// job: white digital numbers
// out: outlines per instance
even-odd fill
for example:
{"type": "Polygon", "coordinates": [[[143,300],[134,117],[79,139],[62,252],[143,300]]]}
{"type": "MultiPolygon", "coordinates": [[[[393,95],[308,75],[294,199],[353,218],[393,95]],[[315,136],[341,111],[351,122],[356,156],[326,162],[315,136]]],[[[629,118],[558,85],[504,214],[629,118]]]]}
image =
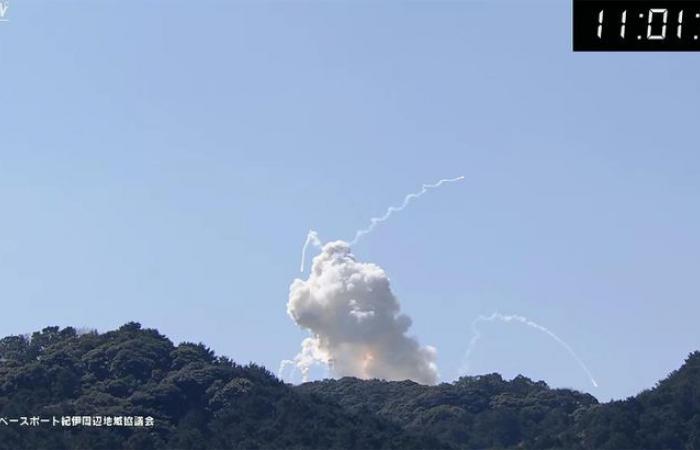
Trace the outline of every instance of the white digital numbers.
{"type": "Polygon", "coordinates": [[[668,17],[668,10],[661,8],[655,8],[649,10],[648,18],[647,35],[647,39],[652,40],[662,40],[666,38],[666,32],[668,17]],[[661,33],[659,34],[652,34],[652,23],[654,18],[654,14],[662,14],[663,19],[661,33]]]}
{"type": "Polygon", "coordinates": [[[625,38],[626,26],[627,14],[627,10],[626,10],[622,12],[621,22],[620,37],[623,38],[625,38]]]}
{"type": "Polygon", "coordinates": [[[700,0],[573,0],[573,51],[700,51],[700,0]]]}
{"type": "Polygon", "coordinates": [[[626,39],[628,34],[632,33],[632,38],[637,40],[662,41],[669,39],[689,39],[697,40],[700,33],[700,13],[694,14],[685,11],[666,8],[651,8],[634,11],[619,9],[608,11],[608,7],[596,10],[597,21],[595,35],[598,40],[610,40],[614,36],[609,34],[608,26],[619,26],[619,38],[626,39]],[[607,14],[613,14],[619,21],[617,25],[606,24],[606,18],[610,21],[607,14]],[[698,28],[696,33],[688,35],[684,27],[698,28]],[[669,27],[675,27],[675,32],[667,33],[669,27]],[[688,14],[690,14],[691,24],[686,24],[688,14]]]}

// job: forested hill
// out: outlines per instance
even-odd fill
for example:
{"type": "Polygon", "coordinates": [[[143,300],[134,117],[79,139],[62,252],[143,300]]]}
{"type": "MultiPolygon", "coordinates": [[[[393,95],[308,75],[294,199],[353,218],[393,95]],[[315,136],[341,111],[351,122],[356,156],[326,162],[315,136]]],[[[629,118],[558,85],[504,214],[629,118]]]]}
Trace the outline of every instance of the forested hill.
{"type": "Polygon", "coordinates": [[[263,367],[252,364],[243,367],[224,357],[218,357],[203,344],[184,343],[177,346],[155,330],[141,328],[139,324],[130,323],[112,332],[79,334],[74,329],[51,327],[27,336],[11,336],[0,340],[0,449],[173,449],[352,449],[388,448],[405,449],[533,448],[700,449],[700,352],[691,354],[681,368],[649,390],[624,401],[601,404],[588,394],[562,389],[551,389],[543,382],[534,382],[522,376],[506,382],[497,374],[462,378],[453,383],[429,387],[411,382],[364,381],[348,378],[309,383],[297,387],[282,383],[263,367]]]}

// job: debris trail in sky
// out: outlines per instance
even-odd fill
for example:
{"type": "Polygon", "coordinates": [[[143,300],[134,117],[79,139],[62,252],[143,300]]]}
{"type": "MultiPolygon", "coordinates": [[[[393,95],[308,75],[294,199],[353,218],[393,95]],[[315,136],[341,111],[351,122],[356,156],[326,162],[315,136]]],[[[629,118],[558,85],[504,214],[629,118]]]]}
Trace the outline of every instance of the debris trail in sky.
{"type": "Polygon", "coordinates": [[[553,339],[563,347],[564,347],[586,374],[593,386],[597,388],[598,385],[590,371],[585,364],[568,344],[558,336],[547,328],[536,323],[523,316],[517,315],[505,315],[498,313],[494,313],[489,316],[481,315],[476,318],[472,323],[472,335],[465,356],[465,372],[468,367],[469,359],[477,343],[482,336],[477,326],[478,322],[489,322],[497,320],[507,323],[518,322],[530,327],[538,330],[546,334],[553,339]]]}
{"type": "MultiPolygon", "coordinates": [[[[393,213],[402,211],[414,200],[424,195],[428,190],[437,188],[446,183],[452,183],[464,180],[464,176],[450,179],[442,179],[433,184],[423,184],[421,190],[415,193],[411,193],[405,196],[401,206],[390,206],[382,217],[374,217],[370,219],[370,224],[367,228],[361,229],[357,231],[353,240],[348,243],[352,248],[362,237],[372,232],[377,225],[384,222],[390,218],[393,213]]],[[[318,237],[318,233],[314,230],[310,230],[307,235],[302,251],[300,268],[300,272],[304,272],[304,266],[306,258],[306,254],[308,247],[312,244],[319,249],[324,245],[318,237]]]]}

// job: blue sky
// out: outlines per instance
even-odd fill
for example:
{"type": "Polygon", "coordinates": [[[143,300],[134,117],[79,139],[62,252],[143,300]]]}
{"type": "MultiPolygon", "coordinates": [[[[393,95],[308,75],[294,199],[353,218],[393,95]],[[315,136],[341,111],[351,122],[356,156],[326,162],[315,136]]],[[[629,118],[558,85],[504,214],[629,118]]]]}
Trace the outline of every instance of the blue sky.
{"type": "Polygon", "coordinates": [[[29,332],[52,324],[111,329],[131,319],[159,329],[173,339],[201,341],[240,362],[255,361],[275,370],[280,360],[294,356],[305,333],[295,327],[284,311],[290,282],[297,276],[300,250],[308,228],[317,229],[324,240],[344,239],[425,182],[463,175],[467,180],[426,195],[361,241],[353,250],[359,259],[380,264],[387,272],[404,311],[413,318],[412,335],[437,348],[441,380],[457,378],[476,316],[496,312],[524,315],[554,331],[573,347],[601,384],[596,390],[569,354],[542,333],[516,324],[481,324],[482,338],[471,359],[471,374],[498,371],[509,377],[520,373],[559,386],[585,390],[604,400],[632,395],[677,368],[690,351],[700,348],[698,285],[700,245],[698,118],[700,62],[693,53],[571,53],[570,1],[507,2],[213,2],[27,1],[10,3],[8,22],[0,23],[0,335],[29,332]]]}

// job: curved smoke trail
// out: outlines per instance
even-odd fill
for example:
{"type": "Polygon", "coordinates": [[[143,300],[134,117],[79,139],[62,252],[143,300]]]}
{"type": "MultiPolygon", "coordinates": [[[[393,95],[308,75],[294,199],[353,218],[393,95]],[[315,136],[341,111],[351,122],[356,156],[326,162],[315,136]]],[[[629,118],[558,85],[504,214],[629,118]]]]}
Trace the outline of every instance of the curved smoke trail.
{"type": "Polygon", "coordinates": [[[356,244],[361,237],[372,232],[376,225],[385,221],[395,212],[398,212],[404,209],[411,201],[420,197],[426,193],[430,189],[437,188],[445,183],[450,183],[460,181],[464,179],[464,175],[453,179],[443,179],[434,184],[423,184],[420,192],[408,194],[404,199],[401,205],[397,207],[393,206],[389,207],[384,215],[380,217],[374,217],[370,219],[370,224],[367,228],[358,230],[353,240],[349,243],[351,247],[356,244]]]}
{"type": "MultiPolygon", "coordinates": [[[[442,179],[433,184],[423,184],[421,190],[415,193],[411,193],[405,196],[401,206],[390,206],[382,217],[374,217],[370,219],[370,224],[367,228],[361,229],[357,231],[353,240],[348,243],[351,246],[355,245],[361,237],[372,232],[377,225],[388,220],[393,213],[401,211],[406,208],[411,201],[424,195],[430,189],[438,188],[443,184],[456,182],[464,180],[465,176],[449,179],[442,179]]],[[[304,266],[306,258],[306,253],[308,246],[312,244],[317,248],[321,248],[323,244],[320,240],[316,231],[310,229],[302,249],[300,272],[304,272],[304,266]]]]}
{"type": "Polygon", "coordinates": [[[498,313],[494,313],[489,316],[479,315],[472,323],[472,337],[465,355],[465,370],[468,363],[470,356],[481,336],[477,326],[478,322],[488,322],[498,320],[508,323],[513,322],[518,322],[543,332],[549,336],[566,349],[568,353],[572,356],[588,377],[593,386],[597,388],[598,385],[590,371],[585,364],[568,344],[554,333],[545,327],[534,322],[523,316],[515,315],[505,315],[498,313]]]}

